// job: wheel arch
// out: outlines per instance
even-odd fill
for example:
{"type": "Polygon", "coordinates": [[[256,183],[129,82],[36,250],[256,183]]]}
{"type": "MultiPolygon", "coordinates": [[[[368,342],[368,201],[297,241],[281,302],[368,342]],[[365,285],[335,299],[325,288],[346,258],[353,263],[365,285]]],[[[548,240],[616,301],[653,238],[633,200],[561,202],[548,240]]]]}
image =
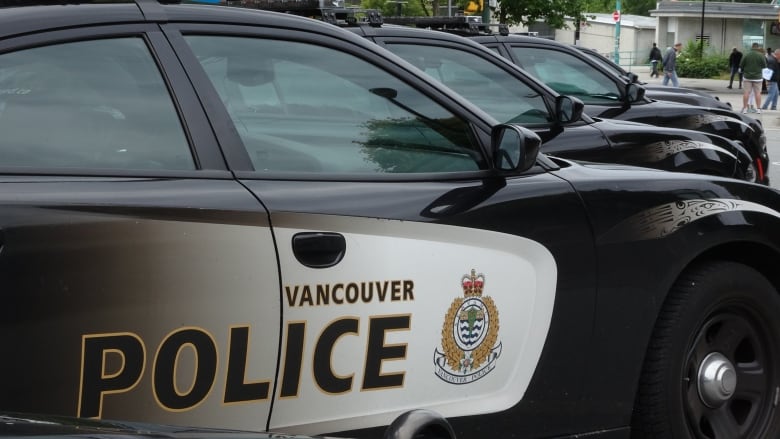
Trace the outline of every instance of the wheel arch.
{"type": "Polygon", "coordinates": [[[752,267],[758,271],[770,281],[776,290],[780,291],[780,271],[776,269],[776,263],[780,257],[780,249],[774,248],[769,244],[752,241],[735,241],[721,244],[706,250],[691,260],[678,274],[678,278],[686,272],[692,266],[710,260],[716,260],[737,262],[752,267]]]}

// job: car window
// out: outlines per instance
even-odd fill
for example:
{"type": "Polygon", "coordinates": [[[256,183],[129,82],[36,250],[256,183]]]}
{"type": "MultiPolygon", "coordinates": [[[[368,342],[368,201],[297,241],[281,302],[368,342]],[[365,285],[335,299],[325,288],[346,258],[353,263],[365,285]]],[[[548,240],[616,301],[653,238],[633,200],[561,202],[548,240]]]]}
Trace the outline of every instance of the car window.
{"type": "Polygon", "coordinates": [[[613,103],[619,100],[621,95],[617,85],[603,74],[578,57],[561,51],[527,47],[512,46],[513,55],[522,68],[555,90],[560,94],[578,97],[586,104],[600,104],[613,103]]]}
{"type": "Polygon", "coordinates": [[[548,123],[552,119],[542,96],[517,78],[488,60],[475,54],[462,50],[437,46],[393,43],[386,46],[387,48],[413,64],[489,113],[499,121],[531,124],[538,123],[548,123]]]}
{"type": "Polygon", "coordinates": [[[129,37],[67,43],[21,50],[0,55],[0,162],[4,166],[86,168],[154,169],[187,170],[196,167],[181,123],[160,72],[142,38],[129,37]]]}
{"type": "Polygon", "coordinates": [[[413,88],[381,69],[355,56],[328,48],[307,43],[253,38],[214,36],[188,36],[187,40],[213,83],[233,120],[256,170],[261,172],[286,171],[320,173],[405,173],[466,171],[484,169],[486,165],[468,124],[413,88]]]}
{"type": "Polygon", "coordinates": [[[626,73],[623,69],[606,58],[599,54],[587,51],[582,51],[583,54],[606,70],[614,72],[623,77],[626,73]]]}

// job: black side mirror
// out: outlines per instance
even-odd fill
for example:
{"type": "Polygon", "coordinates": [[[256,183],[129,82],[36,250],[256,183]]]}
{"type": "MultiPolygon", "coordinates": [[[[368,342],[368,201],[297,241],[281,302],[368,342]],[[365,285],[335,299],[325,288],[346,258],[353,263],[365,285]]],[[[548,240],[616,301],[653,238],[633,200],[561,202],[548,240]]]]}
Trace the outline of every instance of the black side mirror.
{"type": "Polygon", "coordinates": [[[645,95],[646,90],[640,85],[636,83],[629,83],[626,87],[626,94],[628,102],[629,103],[637,102],[643,99],[645,95]]]}
{"type": "Polygon", "coordinates": [[[566,124],[576,122],[580,120],[584,109],[584,103],[577,98],[563,95],[559,95],[556,99],[555,104],[555,109],[556,119],[559,124],[566,124]]]}
{"type": "Polygon", "coordinates": [[[511,124],[500,124],[493,127],[491,139],[494,165],[498,170],[520,172],[530,169],[536,163],[541,143],[540,137],[535,133],[519,125],[511,124]]]}
{"type": "Polygon", "coordinates": [[[638,75],[632,72],[628,72],[626,75],[626,76],[630,83],[639,83],[638,76],[638,75]]]}

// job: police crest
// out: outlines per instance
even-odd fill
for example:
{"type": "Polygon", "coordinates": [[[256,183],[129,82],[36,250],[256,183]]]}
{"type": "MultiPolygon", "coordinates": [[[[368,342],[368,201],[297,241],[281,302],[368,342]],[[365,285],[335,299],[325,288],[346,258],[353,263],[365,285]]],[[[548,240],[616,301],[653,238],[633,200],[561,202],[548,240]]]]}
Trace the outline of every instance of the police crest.
{"type": "Polygon", "coordinates": [[[437,349],[434,356],[435,372],[440,379],[453,384],[465,384],[478,380],[494,369],[501,352],[501,344],[498,340],[499,324],[498,311],[491,297],[483,295],[485,276],[472,269],[470,275],[464,275],[461,280],[463,296],[453,300],[446,314],[441,333],[441,352],[437,349]]]}

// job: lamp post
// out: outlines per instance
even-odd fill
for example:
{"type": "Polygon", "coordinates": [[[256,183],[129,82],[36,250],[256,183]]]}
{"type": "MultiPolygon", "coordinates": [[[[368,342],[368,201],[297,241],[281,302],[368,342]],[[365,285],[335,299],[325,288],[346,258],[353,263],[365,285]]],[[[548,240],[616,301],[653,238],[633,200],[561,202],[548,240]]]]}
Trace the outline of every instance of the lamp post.
{"type": "Polygon", "coordinates": [[[705,8],[706,0],[702,0],[701,20],[700,41],[700,45],[699,58],[703,60],[704,44],[704,26],[705,8]]]}
{"type": "Polygon", "coordinates": [[[613,16],[615,23],[615,36],[614,57],[614,61],[617,65],[620,62],[619,57],[619,50],[620,34],[621,14],[620,10],[621,6],[620,0],[616,0],[616,10],[613,16]]]}

